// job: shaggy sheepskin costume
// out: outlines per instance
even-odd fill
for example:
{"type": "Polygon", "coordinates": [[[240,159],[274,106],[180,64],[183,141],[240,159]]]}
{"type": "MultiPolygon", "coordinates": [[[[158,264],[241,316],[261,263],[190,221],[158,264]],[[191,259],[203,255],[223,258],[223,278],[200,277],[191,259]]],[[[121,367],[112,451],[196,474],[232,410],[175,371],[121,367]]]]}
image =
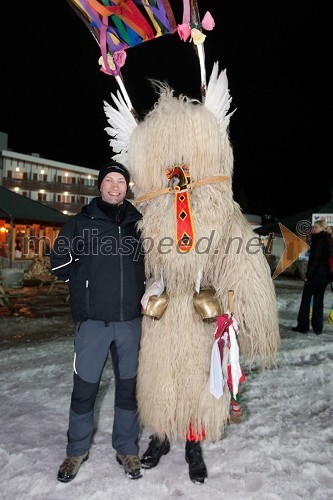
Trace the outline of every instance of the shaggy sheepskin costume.
{"type": "Polygon", "coordinates": [[[212,441],[220,440],[230,414],[230,392],[225,388],[219,400],[210,393],[210,363],[216,323],[205,323],[194,308],[193,301],[197,280],[201,276],[201,289],[214,288],[224,313],[227,308],[227,290],[234,289],[234,308],[239,327],[238,339],[241,356],[250,363],[259,361],[264,368],[273,362],[279,345],[279,337],[276,299],[269,267],[257,238],[233,198],[232,185],[233,155],[228,133],[230,98],[225,70],[218,76],[218,67],[215,63],[208,87],[204,104],[183,96],[176,98],[168,86],[159,83],[159,101],[140,124],[134,123],[127,112],[127,125],[120,126],[120,115],[126,116],[126,112],[120,96],[112,96],[118,111],[105,102],[105,111],[111,127],[106,130],[115,138],[110,140],[111,145],[118,154],[113,157],[128,166],[134,185],[133,189],[143,218],[139,224],[146,252],[145,259],[147,287],[163,278],[170,303],[159,321],[143,316],[137,391],[140,418],[143,425],[162,439],[166,434],[171,440],[186,439],[190,428],[212,441]],[[187,164],[191,181],[214,178],[211,182],[194,186],[190,193],[191,214],[195,238],[195,246],[189,252],[180,252],[176,237],[175,195],[173,191],[151,197],[145,196],[168,187],[167,169],[176,164],[187,164]],[[228,178],[217,182],[217,176],[224,176],[228,178]],[[125,140],[126,134],[129,139],[128,148],[125,140]]]}

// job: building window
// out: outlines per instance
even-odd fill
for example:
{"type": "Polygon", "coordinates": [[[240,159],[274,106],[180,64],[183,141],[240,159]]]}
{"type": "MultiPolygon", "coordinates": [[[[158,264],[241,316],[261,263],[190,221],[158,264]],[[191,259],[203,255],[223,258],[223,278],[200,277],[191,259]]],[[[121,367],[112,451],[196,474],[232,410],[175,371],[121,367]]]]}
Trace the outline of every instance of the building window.
{"type": "Polygon", "coordinates": [[[18,179],[22,179],[22,171],[21,173],[19,167],[16,167],[16,168],[12,175],[12,178],[18,179]]]}
{"type": "Polygon", "coordinates": [[[65,194],[61,195],[58,194],[57,197],[57,201],[63,203],[75,203],[75,196],[69,195],[68,194],[64,195],[65,194]]]}
{"type": "Polygon", "coordinates": [[[84,178],[82,179],[82,178],[80,179],[81,183],[82,184],[86,186],[94,186],[95,184],[95,180],[91,178],[84,178]]]}
{"type": "Polygon", "coordinates": [[[57,178],[58,179],[57,181],[58,183],[69,184],[75,184],[76,182],[76,181],[75,177],[71,177],[67,175],[68,176],[62,176],[58,175],[57,178]]]}
{"type": "Polygon", "coordinates": [[[38,201],[46,201],[46,193],[38,193],[38,201]]]}
{"type": "Polygon", "coordinates": [[[41,181],[46,182],[47,180],[47,174],[35,173],[33,175],[33,180],[36,181],[41,181]]]}

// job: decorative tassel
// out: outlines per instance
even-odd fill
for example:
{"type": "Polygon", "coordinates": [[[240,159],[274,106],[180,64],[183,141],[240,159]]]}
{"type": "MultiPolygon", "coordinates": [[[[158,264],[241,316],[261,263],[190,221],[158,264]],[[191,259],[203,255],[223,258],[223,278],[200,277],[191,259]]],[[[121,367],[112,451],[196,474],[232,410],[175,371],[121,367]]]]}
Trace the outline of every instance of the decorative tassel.
{"type": "Polygon", "coordinates": [[[194,442],[202,441],[205,437],[205,431],[203,427],[201,430],[202,431],[198,431],[196,428],[195,430],[191,424],[186,435],[186,440],[189,441],[196,441],[194,442]]]}
{"type": "Polygon", "coordinates": [[[212,395],[218,399],[222,396],[225,379],[233,401],[239,406],[239,384],[246,381],[246,377],[242,370],[239,361],[239,349],[236,334],[239,326],[229,311],[223,315],[218,316],[216,329],[214,333],[215,340],[212,351],[211,360],[210,383],[210,391],[212,395]],[[223,377],[222,367],[223,359],[225,355],[225,349],[229,349],[229,356],[227,368],[227,373],[223,377]],[[217,347],[220,355],[218,361],[217,347]]]}

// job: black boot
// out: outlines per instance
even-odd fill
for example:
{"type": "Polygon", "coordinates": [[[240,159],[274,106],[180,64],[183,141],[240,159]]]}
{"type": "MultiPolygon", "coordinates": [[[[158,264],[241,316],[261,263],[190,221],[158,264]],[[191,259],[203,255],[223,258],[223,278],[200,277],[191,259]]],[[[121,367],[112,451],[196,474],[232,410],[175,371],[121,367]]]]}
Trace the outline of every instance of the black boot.
{"type": "Polygon", "coordinates": [[[157,437],[151,434],[150,438],[151,440],[147,449],[142,456],[141,461],[141,466],[146,469],[150,469],[158,465],[159,461],[162,456],[167,454],[170,450],[170,441],[166,438],[162,441],[157,437]]]}
{"type": "Polygon", "coordinates": [[[190,441],[186,441],[185,456],[186,461],[189,465],[189,475],[191,480],[195,483],[204,483],[207,479],[207,469],[202,456],[202,452],[200,442],[190,441]]]}
{"type": "Polygon", "coordinates": [[[299,332],[304,334],[308,333],[309,330],[307,329],[303,329],[298,326],[294,327],[292,327],[292,330],[296,332],[299,332]]]}

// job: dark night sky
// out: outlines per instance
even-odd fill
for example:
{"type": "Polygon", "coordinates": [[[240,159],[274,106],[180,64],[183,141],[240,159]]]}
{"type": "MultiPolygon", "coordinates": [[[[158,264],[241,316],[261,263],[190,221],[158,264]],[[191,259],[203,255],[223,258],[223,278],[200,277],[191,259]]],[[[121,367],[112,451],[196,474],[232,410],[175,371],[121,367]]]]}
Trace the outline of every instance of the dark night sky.
{"type": "MultiPolygon", "coordinates": [[[[329,48],[329,14],[315,1],[306,8],[304,1],[199,0],[201,15],[209,9],[217,24],[212,32],[208,32],[205,44],[207,74],[211,71],[214,60],[219,60],[221,69],[227,68],[233,109],[238,108],[231,120],[230,135],[235,157],[234,188],[235,197],[245,211],[282,217],[328,202],[333,181],[333,170],[328,149],[333,140],[328,136],[326,120],[331,120],[332,107],[329,95],[328,71],[332,58],[329,48]]],[[[110,101],[110,93],[118,89],[115,79],[100,72],[98,64],[99,48],[89,31],[65,0],[54,1],[6,2],[1,14],[1,88],[0,131],[9,133],[9,147],[20,153],[38,152],[46,158],[97,169],[109,159],[112,153],[108,143],[109,137],[104,130],[107,124],[103,109],[103,100],[110,101]]],[[[147,78],[166,79],[176,92],[199,98],[199,65],[191,45],[180,41],[177,35],[170,35],[128,50],[126,63],[122,72],[129,95],[135,108],[141,116],[153,106],[156,98],[147,78]]]]}

